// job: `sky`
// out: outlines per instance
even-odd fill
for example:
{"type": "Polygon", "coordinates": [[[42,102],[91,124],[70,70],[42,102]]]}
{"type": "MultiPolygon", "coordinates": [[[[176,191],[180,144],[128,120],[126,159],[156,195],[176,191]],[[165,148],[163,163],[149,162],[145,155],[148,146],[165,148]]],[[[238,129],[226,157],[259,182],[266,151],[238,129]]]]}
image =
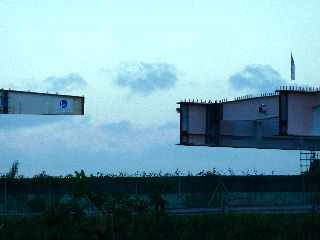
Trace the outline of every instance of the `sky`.
{"type": "Polygon", "coordinates": [[[1,129],[0,134],[1,145],[0,172],[6,172],[15,160],[20,161],[20,173],[30,177],[44,170],[49,174],[64,175],[82,169],[89,173],[148,172],[173,172],[178,169],[185,173],[216,169],[222,173],[227,173],[229,168],[238,174],[253,172],[268,174],[299,174],[299,152],[293,151],[192,147],[177,146],[179,133],[179,117],[175,110],[177,101],[187,98],[216,99],[273,91],[281,85],[290,84],[290,55],[292,51],[296,67],[296,85],[319,85],[320,44],[319,15],[320,2],[316,0],[274,1],[267,0],[199,1],[190,0],[160,1],[141,0],[133,1],[94,1],[68,0],[45,1],[25,0],[15,1],[1,0],[0,5],[0,70],[1,88],[24,90],[57,92],[65,94],[86,95],[85,116],[0,116],[1,129]]]}

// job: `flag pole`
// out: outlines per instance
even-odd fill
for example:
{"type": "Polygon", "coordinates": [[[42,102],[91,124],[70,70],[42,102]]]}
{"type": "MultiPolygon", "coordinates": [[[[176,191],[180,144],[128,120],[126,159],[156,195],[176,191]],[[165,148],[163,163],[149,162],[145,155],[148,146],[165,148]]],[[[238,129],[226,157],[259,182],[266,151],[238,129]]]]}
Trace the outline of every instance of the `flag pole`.
{"type": "Polygon", "coordinates": [[[294,60],[292,55],[292,51],[291,54],[291,81],[295,80],[295,65],[294,60]]]}

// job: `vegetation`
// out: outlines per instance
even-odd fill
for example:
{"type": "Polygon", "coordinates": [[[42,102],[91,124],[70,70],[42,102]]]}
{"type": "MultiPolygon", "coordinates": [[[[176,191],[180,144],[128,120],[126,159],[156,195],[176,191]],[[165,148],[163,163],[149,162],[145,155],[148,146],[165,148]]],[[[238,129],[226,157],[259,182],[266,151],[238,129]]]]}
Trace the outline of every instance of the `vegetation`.
{"type": "MultiPolygon", "coordinates": [[[[214,169],[210,171],[201,171],[196,177],[189,173],[186,177],[179,169],[172,174],[154,173],[137,173],[130,175],[123,173],[116,175],[105,175],[101,173],[89,176],[82,170],[66,176],[54,177],[42,172],[32,178],[26,178],[18,175],[19,162],[15,162],[8,173],[0,181],[0,186],[6,186],[6,211],[9,215],[0,215],[0,240],[37,239],[51,240],[76,239],[92,239],[96,240],[109,239],[113,240],[132,239],[246,239],[320,239],[320,215],[315,213],[311,214],[228,214],[198,215],[169,215],[165,210],[167,203],[163,196],[169,192],[177,193],[183,190],[184,186],[188,186],[188,192],[193,191],[197,193],[203,191],[210,194],[210,205],[215,206],[215,199],[219,203],[223,201],[219,193],[228,190],[222,181],[223,177],[214,169]],[[16,211],[8,211],[11,205],[16,211]]],[[[260,186],[266,187],[263,177],[256,174],[246,178],[242,183],[254,190],[260,186]]],[[[309,201],[319,206],[319,195],[313,195],[309,201]]],[[[315,177],[310,186],[317,187],[320,179],[315,177]]],[[[230,182],[237,178],[229,168],[230,182]]],[[[207,208],[208,201],[204,204],[207,208]]]]}
{"type": "Polygon", "coordinates": [[[6,175],[7,178],[12,178],[12,179],[17,177],[18,175],[19,161],[14,161],[9,171],[6,175]]]}
{"type": "MultiPolygon", "coordinates": [[[[155,173],[137,172],[132,175],[123,173],[115,174],[104,174],[100,173],[88,175],[82,170],[63,176],[50,176],[44,171],[30,178],[26,178],[18,174],[19,163],[15,162],[8,173],[0,178],[0,212],[13,213],[40,213],[62,204],[81,205],[84,211],[89,211],[108,206],[114,204],[114,199],[121,197],[121,204],[127,204],[125,198],[129,199],[137,204],[143,205],[150,209],[164,210],[166,206],[173,207],[219,207],[228,205],[228,193],[237,192],[290,192],[301,192],[305,189],[309,195],[304,199],[306,204],[320,205],[319,196],[315,194],[320,191],[320,178],[314,175],[294,176],[263,176],[254,171],[254,175],[236,176],[232,169],[228,169],[228,176],[222,175],[214,169],[207,171],[202,171],[195,175],[185,174],[177,169],[174,173],[155,173]]],[[[242,204],[246,204],[245,200],[240,200],[242,204]]],[[[247,203],[251,204],[250,198],[247,203]]]]}
{"type": "Polygon", "coordinates": [[[225,215],[174,216],[161,213],[146,214],[133,215],[126,211],[116,211],[112,214],[108,214],[95,217],[87,217],[68,212],[57,212],[35,217],[10,217],[0,218],[0,239],[16,240],[21,239],[27,240],[30,239],[35,240],[40,239],[44,240],[55,239],[59,240],[84,239],[90,239],[94,240],[107,239],[117,240],[128,239],[181,239],[185,240],[192,239],[240,239],[251,240],[264,239],[268,240],[273,239],[288,239],[292,240],[297,239],[319,239],[320,235],[320,215],[255,215],[251,214],[225,215]]]}

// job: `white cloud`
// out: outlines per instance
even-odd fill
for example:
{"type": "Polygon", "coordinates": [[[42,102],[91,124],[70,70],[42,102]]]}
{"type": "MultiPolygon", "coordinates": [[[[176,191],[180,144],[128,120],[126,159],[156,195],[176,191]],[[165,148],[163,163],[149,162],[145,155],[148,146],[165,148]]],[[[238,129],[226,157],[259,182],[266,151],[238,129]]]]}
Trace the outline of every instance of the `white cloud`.
{"type": "Polygon", "coordinates": [[[177,75],[177,70],[174,65],[166,63],[154,63],[138,62],[129,63],[123,64],[118,67],[114,81],[118,86],[125,87],[129,88],[132,93],[137,94],[144,95],[148,95],[157,90],[164,90],[173,88],[178,78],[177,75]]]}
{"type": "Polygon", "coordinates": [[[43,83],[44,83],[45,87],[48,91],[58,91],[56,92],[62,91],[66,91],[81,90],[86,88],[88,84],[79,74],[75,73],[70,73],[70,74],[63,76],[51,76],[45,79],[43,83]]]}
{"type": "Polygon", "coordinates": [[[196,173],[203,169],[210,170],[214,168],[224,173],[230,167],[237,173],[255,169],[259,172],[270,172],[275,169],[279,173],[294,173],[299,163],[292,161],[294,152],[254,150],[199,147],[189,147],[177,146],[179,130],[178,124],[170,122],[162,125],[154,126],[139,127],[127,121],[97,124],[86,118],[76,117],[71,119],[66,118],[62,121],[53,121],[38,125],[27,124],[18,128],[11,127],[5,131],[0,132],[2,155],[1,159],[2,171],[9,168],[11,163],[15,160],[19,160],[21,164],[21,173],[30,176],[45,170],[48,174],[63,175],[82,169],[89,173],[103,172],[108,173],[116,173],[123,171],[130,173],[137,171],[151,171],[174,172],[177,168],[185,172],[189,171],[196,173]],[[259,151],[259,160],[256,156],[259,151]],[[278,165],[281,159],[282,166],[278,165]]]}
{"type": "Polygon", "coordinates": [[[275,90],[281,86],[286,84],[285,80],[281,77],[279,73],[270,66],[268,65],[248,65],[240,72],[233,75],[229,78],[229,82],[232,88],[236,90],[248,90],[256,92],[254,93],[265,92],[270,92],[275,90]]]}

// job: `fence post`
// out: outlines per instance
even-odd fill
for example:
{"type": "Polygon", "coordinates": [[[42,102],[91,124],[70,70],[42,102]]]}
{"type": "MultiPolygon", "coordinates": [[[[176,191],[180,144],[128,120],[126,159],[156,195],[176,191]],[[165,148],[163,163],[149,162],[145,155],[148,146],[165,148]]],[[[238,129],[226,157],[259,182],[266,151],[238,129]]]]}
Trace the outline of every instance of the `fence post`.
{"type": "Polygon", "coordinates": [[[5,210],[4,208],[6,214],[7,212],[7,186],[6,175],[4,175],[4,202],[5,210]]]}

